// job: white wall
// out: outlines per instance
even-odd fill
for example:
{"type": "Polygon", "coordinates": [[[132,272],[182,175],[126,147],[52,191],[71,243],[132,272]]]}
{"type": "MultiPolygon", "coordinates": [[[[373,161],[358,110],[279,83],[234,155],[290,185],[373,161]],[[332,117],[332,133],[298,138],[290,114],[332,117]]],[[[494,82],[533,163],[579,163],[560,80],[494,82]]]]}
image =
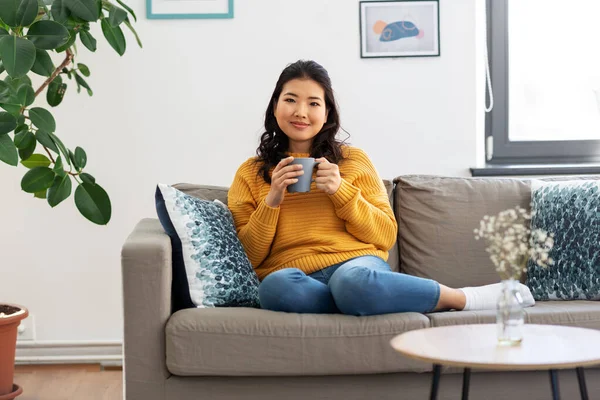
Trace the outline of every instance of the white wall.
{"type": "Polygon", "coordinates": [[[144,0],[129,0],[139,17],[136,26],[145,46],[140,50],[129,33],[126,55],[119,58],[96,29],[99,49],[95,55],[79,45],[79,61],[87,64],[92,72],[89,82],[95,93],[92,98],[69,87],[64,103],[54,110],[60,136],[69,147],[81,146],[88,151],[88,170],[112,197],[113,219],[107,227],[94,226],[78,214],[71,197],[52,211],[46,203],[20,191],[20,180],[26,169],[0,166],[2,188],[0,243],[2,253],[0,268],[0,300],[27,305],[35,318],[38,341],[122,340],[120,253],[122,243],[140,218],[155,216],[153,195],[156,183],[189,182],[229,186],[238,165],[254,153],[262,126],[263,114],[279,73],[287,64],[301,58],[317,60],[329,70],[341,109],[342,125],[351,135],[351,143],[366,150],[385,179],[410,173],[468,176],[468,169],[482,161],[480,147],[483,71],[476,47],[476,13],[482,14],[475,0],[441,0],[441,57],[385,59],[360,59],[359,53],[358,1],[342,0],[237,0],[233,20],[146,20],[144,0]]]}

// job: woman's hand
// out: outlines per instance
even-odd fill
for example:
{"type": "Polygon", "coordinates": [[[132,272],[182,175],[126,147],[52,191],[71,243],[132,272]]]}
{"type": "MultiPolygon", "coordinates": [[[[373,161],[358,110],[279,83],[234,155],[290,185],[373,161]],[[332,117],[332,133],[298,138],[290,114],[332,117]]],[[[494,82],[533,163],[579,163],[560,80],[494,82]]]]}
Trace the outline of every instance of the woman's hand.
{"type": "Polygon", "coordinates": [[[339,168],[337,164],[330,163],[326,158],[322,157],[317,159],[319,163],[315,181],[317,188],[322,190],[329,195],[332,195],[337,192],[341,184],[341,177],[339,172],[339,168]]]}
{"type": "Polygon", "coordinates": [[[284,198],[285,192],[288,186],[299,181],[295,178],[303,174],[302,165],[298,164],[294,165],[289,165],[293,160],[294,158],[290,156],[280,161],[273,171],[271,179],[271,187],[269,192],[265,199],[267,205],[274,208],[278,207],[282,202],[284,198]]]}

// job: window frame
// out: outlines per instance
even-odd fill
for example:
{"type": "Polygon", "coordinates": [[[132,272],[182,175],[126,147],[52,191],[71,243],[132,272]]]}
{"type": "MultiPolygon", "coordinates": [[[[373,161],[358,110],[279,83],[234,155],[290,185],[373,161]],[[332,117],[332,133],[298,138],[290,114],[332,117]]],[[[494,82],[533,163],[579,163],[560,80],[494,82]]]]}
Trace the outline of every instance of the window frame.
{"type": "MultiPolygon", "coordinates": [[[[491,112],[486,112],[485,123],[486,149],[486,163],[491,164],[568,164],[600,162],[600,140],[544,141],[510,141],[508,129],[509,72],[508,13],[508,0],[486,0],[487,38],[490,72],[494,102],[494,106],[491,112]]],[[[486,99],[490,98],[486,84],[486,99]]]]}

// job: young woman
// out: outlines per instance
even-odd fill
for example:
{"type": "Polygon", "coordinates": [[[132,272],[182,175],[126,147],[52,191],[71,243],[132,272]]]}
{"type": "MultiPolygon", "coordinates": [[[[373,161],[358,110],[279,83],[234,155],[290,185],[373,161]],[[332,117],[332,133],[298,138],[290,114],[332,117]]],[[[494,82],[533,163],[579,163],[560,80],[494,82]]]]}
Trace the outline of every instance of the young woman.
{"type": "MultiPolygon", "coordinates": [[[[391,271],[387,263],[388,251],[396,241],[397,225],[385,188],[373,164],[362,150],[345,145],[336,139],[340,126],[339,115],[328,72],[316,62],[300,60],[290,65],[281,73],[266,111],[265,126],[256,157],[250,158],[239,167],[229,192],[228,205],[233,215],[239,237],[261,282],[259,293],[262,308],[277,311],[304,313],[342,313],[352,315],[370,315],[400,312],[428,312],[447,309],[494,309],[500,290],[500,284],[471,288],[453,289],[434,281],[391,271]],[[298,176],[312,171],[303,171],[302,166],[290,164],[295,157],[315,157],[319,162],[310,193],[287,193],[286,188],[297,181],[298,176]]],[[[527,287],[521,286],[525,305],[533,305],[534,301],[527,287]]]]}

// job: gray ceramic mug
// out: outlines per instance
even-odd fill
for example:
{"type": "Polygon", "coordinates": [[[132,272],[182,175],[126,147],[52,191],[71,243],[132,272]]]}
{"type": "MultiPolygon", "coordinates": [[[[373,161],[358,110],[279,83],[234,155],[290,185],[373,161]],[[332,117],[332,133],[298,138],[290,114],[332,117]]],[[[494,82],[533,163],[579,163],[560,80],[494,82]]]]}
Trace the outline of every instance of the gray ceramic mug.
{"type": "Polygon", "coordinates": [[[299,181],[286,187],[289,193],[305,192],[309,192],[312,181],[312,175],[313,169],[320,163],[313,158],[295,158],[289,165],[301,164],[303,167],[304,174],[296,177],[299,181]]]}

